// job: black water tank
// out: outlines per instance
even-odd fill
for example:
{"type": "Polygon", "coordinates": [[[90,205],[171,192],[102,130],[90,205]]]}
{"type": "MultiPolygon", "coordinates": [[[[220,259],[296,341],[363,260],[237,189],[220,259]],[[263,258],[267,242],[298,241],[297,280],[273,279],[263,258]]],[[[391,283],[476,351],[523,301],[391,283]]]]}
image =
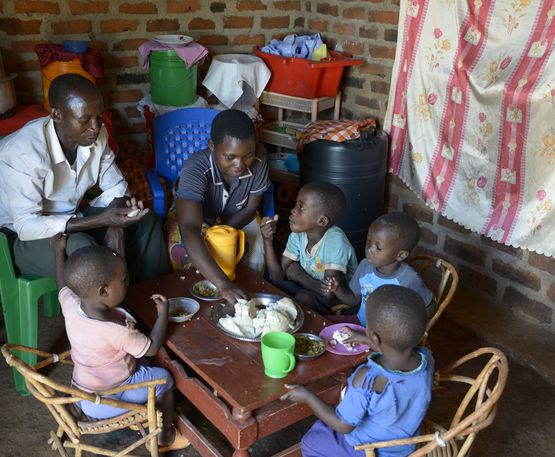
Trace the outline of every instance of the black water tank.
{"type": "Polygon", "coordinates": [[[316,140],[305,145],[300,155],[300,185],[315,181],[336,184],[345,194],[347,201],[347,210],[345,216],[337,223],[345,232],[354,247],[359,260],[363,258],[367,232],[372,221],[382,214],[384,203],[384,194],[386,170],[388,137],[384,132],[373,130],[364,131],[360,139],[341,142],[322,140],[316,140]]]}

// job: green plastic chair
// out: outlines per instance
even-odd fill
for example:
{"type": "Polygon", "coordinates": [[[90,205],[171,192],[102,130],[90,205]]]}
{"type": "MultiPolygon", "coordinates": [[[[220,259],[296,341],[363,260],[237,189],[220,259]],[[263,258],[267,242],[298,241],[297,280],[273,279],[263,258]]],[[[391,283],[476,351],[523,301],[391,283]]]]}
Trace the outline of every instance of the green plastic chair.
{"type": "MultiPolygon", "coordinates": [[[[0,232],[0,298],[2,305],[7,337],[9,343],[17,344],[37,348],[38,326],[38,299],[44,295],[44,314],[49,317],[60,314],[60,308],[57,296],[58,290],[55,279],[30,275],[24,275],[16,276],[6,235],[0,232]]],[[[18,393],[25,395],[29,395],[24,379],[15,369],[13,373],[15,386],[18,393]]],[[[29,365],[34,365],[37,361],[36,355],[29,353],[21,353],[20,358],[29,365]]]]}

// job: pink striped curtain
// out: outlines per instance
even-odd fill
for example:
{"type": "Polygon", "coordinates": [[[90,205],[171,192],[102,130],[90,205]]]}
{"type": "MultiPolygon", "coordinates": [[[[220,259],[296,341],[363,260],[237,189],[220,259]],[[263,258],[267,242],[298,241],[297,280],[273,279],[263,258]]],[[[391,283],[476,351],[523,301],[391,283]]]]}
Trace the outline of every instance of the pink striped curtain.
{"type": "Polygon", "coordinates": [[[555,0],[402,0],[398,40],[388,109],[384,126],[391,136],[390,171],[398,175],[428,206],[465,227],[505,244],[524,248],[551,256],[555,255],[555,213],[552,206],[555,195],[555,66],[553,49],[555,36],[555,0]]]}

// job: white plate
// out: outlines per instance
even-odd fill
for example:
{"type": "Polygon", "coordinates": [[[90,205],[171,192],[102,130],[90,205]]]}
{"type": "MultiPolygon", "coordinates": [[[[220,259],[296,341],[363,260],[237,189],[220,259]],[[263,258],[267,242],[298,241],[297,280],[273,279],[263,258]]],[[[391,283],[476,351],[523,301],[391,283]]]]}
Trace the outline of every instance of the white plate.
{"type": "Polygon", "coordinates": [[[153,39],[162,44],[170,46],[184,46],[194,41],[192,37],[184,35],[172,34],[167,35],[160,35],[153,39]]]}
{"type": "Polygon", "coordinates": [[[184,322],[190,320],[193,316],[200,308],[200,304],[196,300],[186,297],[177,297],[169,299],[169,321],[179,323],[184,322]],[[179,313],[179,316],[174,314],[179,313]]]}

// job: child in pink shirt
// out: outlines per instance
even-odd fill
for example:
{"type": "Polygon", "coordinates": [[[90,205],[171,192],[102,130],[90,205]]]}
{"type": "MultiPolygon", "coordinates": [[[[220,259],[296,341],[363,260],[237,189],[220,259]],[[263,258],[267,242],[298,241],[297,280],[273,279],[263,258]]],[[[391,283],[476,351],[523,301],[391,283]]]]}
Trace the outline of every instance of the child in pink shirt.
{"type": "MultiPolygon", "coordinates": [[[[166,384],[156,386],[156,402],[163,415],[163,427],[158,439],[161,452],[187,447],[189,442],[173,425],[174,406],[173,391],[173,380],[169,372],[162,368],[146,366],[139,358],[156,354],[164,339],[168,318],[168,301],[163,295],[152,295],[158,314],[157,320],[148,336],[135,329],[135,319],[124,310],[118,307],[124,299],[127,291],[128,275],[125,260],[112,249],[102,246],[92,246],[78,249],[65,260],[66,236],[58,233],[51,241],[56,260],[56,279],[60,289],[59,298],[65,321],[66,330],[71,346],[71,356],[74,363],[73,384],[85,391],[96,392],[108,390],[121,385],[132,384],[157,379],[166,379],[166,384]]],[[[87,416],[102,419],[121,415],[125,410],[105,405],[99,405],[83,400],[79,406],[87,416]]],[[[131,403],[147,403],[147,388],[138,388],[109,396],[112,398],[131,403]]]]}

